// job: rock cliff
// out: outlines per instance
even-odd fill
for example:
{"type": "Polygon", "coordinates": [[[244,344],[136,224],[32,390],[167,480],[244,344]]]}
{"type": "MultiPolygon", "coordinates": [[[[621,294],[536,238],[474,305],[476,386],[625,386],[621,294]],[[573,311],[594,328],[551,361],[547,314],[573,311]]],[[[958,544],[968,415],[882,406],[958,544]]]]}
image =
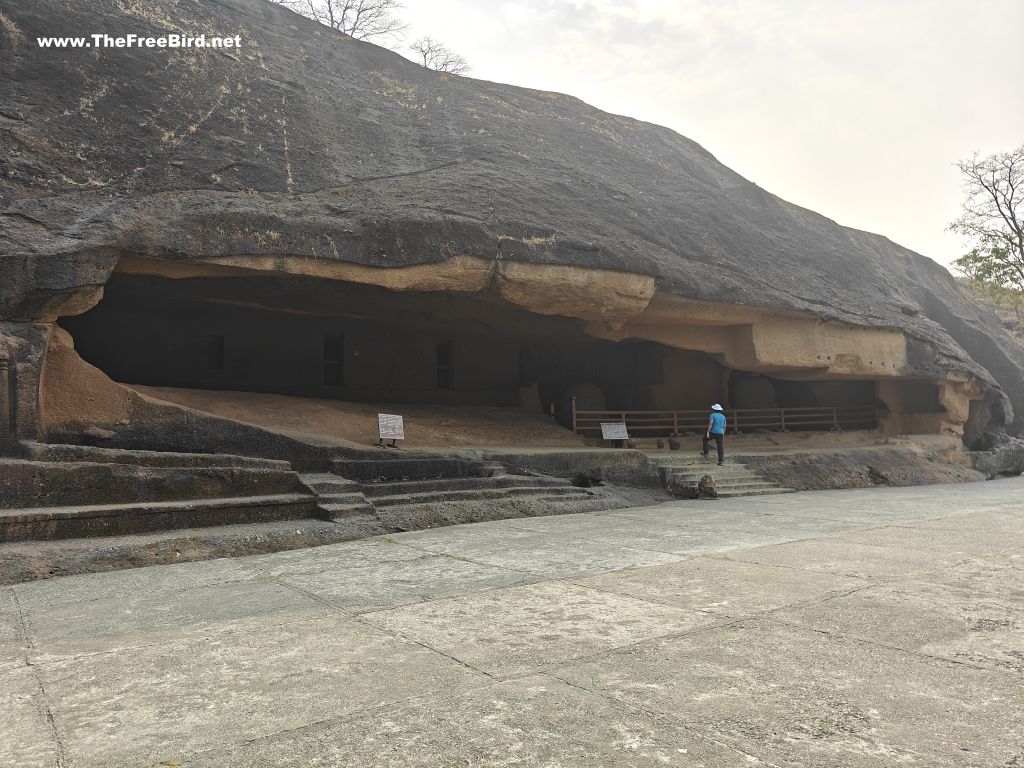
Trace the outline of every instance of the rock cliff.
{"type": "MultiPolygon", "coordinates": [[[[993,319],[979,310],[941,266],[878,235],[856,231],[778,198],[730,170],[699,145],[665,128],[601,112],[572,97],[434,73],[381,48],[334,33],[264,0],[42,0],[8,4],[0,18],[0,309],[13,367],[30,385],[39,352],[18,352],[59,316],[81,313],[97,302],[113,269],[134,259],[323,276],[410,290],[480,290],[496,285],[507,299],[540,313],[579,317],[599,335],[642,336],[655,320],[670,327],[677,298],[692,308],[729,307],[733,315],[762,310],[906,336],[894,374],[973,382],[970,397],[986,405],[975,432],[1021,431],[1024,420],[1024,355],[993,319]],[[96,33],[241,35],[240,50],[40,49],[35,38],[96,33]]],[[[875,373],[862,360],[851,372],[875,373]]]]}

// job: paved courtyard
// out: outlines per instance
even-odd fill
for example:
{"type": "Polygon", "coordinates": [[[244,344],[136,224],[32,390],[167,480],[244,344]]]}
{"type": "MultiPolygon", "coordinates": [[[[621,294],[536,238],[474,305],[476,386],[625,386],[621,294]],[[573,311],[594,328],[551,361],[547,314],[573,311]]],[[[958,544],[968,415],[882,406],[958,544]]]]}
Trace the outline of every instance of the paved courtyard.
{"type": "Polygon", "coordinates": [[[809,493],[713,502],[683,502],[597,514],[512,520],[411,533],[309,550],[67,578],[0,588],[0,766],[266,768],[521,766],[531,768],[615,766],[959,766],[1024,767],[1024,479],[970,485],[809,493]]]}

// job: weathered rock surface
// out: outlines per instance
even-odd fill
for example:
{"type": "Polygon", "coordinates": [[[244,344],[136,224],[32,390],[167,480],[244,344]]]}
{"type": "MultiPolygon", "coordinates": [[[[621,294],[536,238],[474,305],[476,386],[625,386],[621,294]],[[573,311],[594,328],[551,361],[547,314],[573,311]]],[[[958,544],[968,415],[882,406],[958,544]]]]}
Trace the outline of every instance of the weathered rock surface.
{"type": "Polygon", "coordinates": [[[697,487],[698,496],[702,498],[717,498],[718,494],[717,488],[717,484],[713,476],[709,474],[705,474],[700,480],[697,487]]]}
{"type": "Polygon", "coordinates": [[[986,476],[980,472],[950,461],[948,457],[921,451],[912,451],[897,447],[878,447],[843,451],[770,455],[748,455],[743,457],[744,463],[769,481],[798,491],[885,487],[898,487],[983,481],[986,476]]]}
{"type": "Polygon", "coordinates": [[[1024,473],[1024,441],[1012,438],[1005,437],[998,441],[990,450],[971,453],[972,465],[975,470],[983,473],[989,480],[998,477],[1016,476],[1024,473]]]}
{"type": "MultiPolygon", "coordinates": [[[[550,295],[527,291],[532,265],[606,270],[626,277],[564,273],[572,300],[590,303],[597,320],[637,311],[656,291],[702,301],[794,310],[853,325],[906,331],[909,339],[904,375],[944,377],[949,371],[965,371],[985,387],[985,430],[1020,432],[1024,419],[1024,354],[998,325],[963,295],[944,268],[877,235],[853,230],[774,196],[725,167],[697,144],[667,129],[601,112],[572,97],[433,73],[383,49],[348,39],[262,0],[84,0],[70,4],[43,0],[6,7],[0,19],[0,291],[0,347],[42,332],[32,325],[91,307],[118,260],[129,256],[306,273],[313,259],[324,275],[368,281],[359,268],[421,268],[393,273],[396,287],[475,290],[498,279],[504,295],[546,313],[559,313],[566,292],[561,284],[550,295]],[[34,38],[94,33],[242,35],[240,51],[133,49],[40,49],[34,38]]],[[[19,375],[39,375],[27,362],[19,375]]]]}

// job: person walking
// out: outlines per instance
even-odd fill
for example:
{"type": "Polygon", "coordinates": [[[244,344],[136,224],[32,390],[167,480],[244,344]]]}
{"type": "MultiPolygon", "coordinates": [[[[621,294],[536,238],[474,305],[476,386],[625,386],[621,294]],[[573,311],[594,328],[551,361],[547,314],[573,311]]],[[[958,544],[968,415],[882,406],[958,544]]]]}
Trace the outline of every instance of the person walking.
{"type": "Polygon", "coordinates": [[[718,464],[720,466],[724,464],[724,439],[726,427],[726,417],[720,404],[716,403],[711,406],[712,411],[710,415],[705,437],[703,439],[703,447],[702,454],[706,460],[709,456],[710,440],[714,439],[717,448],[718,464]]]}

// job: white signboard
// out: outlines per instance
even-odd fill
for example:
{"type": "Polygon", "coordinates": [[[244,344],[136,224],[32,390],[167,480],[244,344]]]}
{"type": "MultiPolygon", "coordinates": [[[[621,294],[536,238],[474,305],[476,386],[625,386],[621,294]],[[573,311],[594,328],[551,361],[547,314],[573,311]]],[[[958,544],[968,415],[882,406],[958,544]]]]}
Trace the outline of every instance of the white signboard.
{"type": "Polygon", "coordinates": [[[386,440],[405,439],[403,418],[401,415],[387,414],[378,414],[379,436],[381,440],[386,440]]]}
{"type": "Polygon", "coordinates": [[[601,422],[602,439],[607,440],[629,440],[626,424],[621,422],[601,422]]]}

